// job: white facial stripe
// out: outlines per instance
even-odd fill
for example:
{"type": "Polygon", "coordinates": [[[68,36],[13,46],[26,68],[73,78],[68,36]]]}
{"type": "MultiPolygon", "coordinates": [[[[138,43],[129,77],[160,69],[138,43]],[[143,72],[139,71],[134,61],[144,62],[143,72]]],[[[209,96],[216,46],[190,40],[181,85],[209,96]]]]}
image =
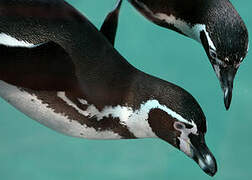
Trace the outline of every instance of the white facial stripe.
{"type": "Polygon", "coordinates": [[[177,18],[171,14],[169,17],[167,14],[161,13],[154,13],[143,3],[136,0],[136,3],[143,8],[147,12],[155,18],[159,19],[159,20],[167,22],[167,23],[172,25],[181,31],[189,37],[193,39],[194,39],[200,43],[201,43],[200,34],[201,31],[204,31],[207,37],[208,42],[210,47],[214,50],[216,50],[216,47],[215,47],[213,42],[210,37],[209,34],[206,29],[206,25],[202,24],[197,24],[193,26],[178,18],[177,18]]]}
{"type": "Polygon", "coordinates": [[[175,25],[173,26],[180,30],[185,34],[190,37],[200,42],[200,35],[199,37],[200,31],[202,31],[203,30],[201,25],[196,25],[192,27],[188,25],[185,21],[176,18],[172,15],[168,16],[165,14],[161,13],[157,13],[153,15],[158,19],[166,21],[168,24],[175,25]]]}
{"type": "Polygon", "coordinates": [[[15,86],[10,85],[4,82],[5,81],[0,81],[0,96],[2,97],[11,104],[25,114],[33,119],[46,126],[54,130],[67,135],[76,137],[92,139],[121,139],[121,136],[111,131],[97,131],[96,129],[85,126],[87,125],[82,125],[73,119],[72,119],[64,114],[60,113],[56,113],[53,109],[49,107],[49,105],[44,103],[34,95],[19,89],[15,86]]]}
{"type": "MultiPolygon", "coordinates": [[[[193,153],[190,144],[191,146],[191,142],[189,136],[191,134],[193,134],[198,135],[197,131],[197,127],[196,126],[192,126],[194,127],[190,129],[187,129],[185,126],[183,130],[177,129],[177,130],[181,132],[180,137],[177,138],[180,140],[180,150],[186,154],[190,157],[194,156],[193,155],[193,153]]],[[[175,127],[176,125],[176,121],[174,125],[175,127]]]]}
{"type": "MultiPolygon", "coordinates": [[[[150,100],[142,104],[139,109],[134,111],[131,107],[123,106],[119,106],[119,105],[114,107],[110,106],[105,106],[103,110],[99,111],[94,105],[90,105],[89,106],[87,101],[82,99],[78,100],[85,105],[88,105],[88,107],[86,111],[81,114],[88,114],[89,117],[96,117],[98,121],[99,120],[104,119],[102,118],[111,116],[114,118],[118,118],[120,119],[120,123],[127,126],[130,131],[137,137],[139,138],[150,137],[156,137],[156,136],[152,131],[147,120],[148,120],[148,115],[151,109],[158,108],[166,112],[171,116],[179,121],[183,122],[187,124],[191,125],[196,128],[196,124],[185,119],[181,116],[167,107],[163,105],[159,105],[161,104],[156,100],[150,100]]],[[[70,103],[68,102],[68,104],[72,104],[70,103]]]]}
{"type": "Polygon", "coordinates": [[[144,105],[149,107],[149,111],[154,108],[158,108],[166,112],[171,116],[181,122],[183,122],[193,126],[196,126],[194,122],[193,121],[191,122],[187,120],[180,115],[178,114],[174,111],[164,105],[160,105],[160,103],[156,100],[151,100],[147,101],[144,105]]]}
{"type": "MultiPolygon", "coordinates": [[[[38,45],[36,45],[29,43],[25,41],[21,41],[16,39],[17,38],[11,37],[11,36],[4,33],[0,33],[0,44],[3,45],[13,47],[23,47],[32,48],[38,46],[38,45]]],[[[42,44],[38,44],[40,45],[42,44]]]]}
{"type": "MultiPolygon", "coordinates": [[[[202,30],[204,31],[206,35],[209,46],[209,47],[215,51],[216,51],[216,48],[214,44],[209,35],[209,34],[206,29],[206,25],[195,25],[198,26],[202,26],[201,29],[202,29],[200,32],[199,30],[199,34],[202,30]]],[[[201,41],[200,42],[201,44],[201,41]]]]}
{"type": "Polygon", "coordinates": [[[172,24],[175,27],[180,30],[189,37],[201,43],[200,34],[201,31],[204,31],[206,35],[208,42],[209,46],[214,50],[216,50],[216,47],[215,47],[213,42],[210,37],[209,34],[206,29],[206,25],[202,24],[197,24],[193,26],[191,26],[184,21],[179,19],[176,19],[173,15],[167,16],[166,14],[158,13],[154,15],[156,16],[154,17],[161,19],[161,20],[165,20],[168,24],[172,24]]]}

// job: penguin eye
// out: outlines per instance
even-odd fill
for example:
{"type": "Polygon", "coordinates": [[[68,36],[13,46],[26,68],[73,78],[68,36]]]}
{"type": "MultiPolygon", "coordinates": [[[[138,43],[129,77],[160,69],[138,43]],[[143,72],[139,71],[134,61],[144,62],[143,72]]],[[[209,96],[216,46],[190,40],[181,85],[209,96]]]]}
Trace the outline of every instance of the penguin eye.
{"type": "Polygon", "coordinates": [[[217,57],[217,56],[216,52],[212,49],[211,50],[210,48],[209,53],[211,57],[211,58],[216,59],[217,57]]]}
{"type": "Polygon", "coordinates": [[[185,125],[179,122],[177,122],[174,124],[174,128],[177,130],[181,130],[185,129],[185,125]]]}

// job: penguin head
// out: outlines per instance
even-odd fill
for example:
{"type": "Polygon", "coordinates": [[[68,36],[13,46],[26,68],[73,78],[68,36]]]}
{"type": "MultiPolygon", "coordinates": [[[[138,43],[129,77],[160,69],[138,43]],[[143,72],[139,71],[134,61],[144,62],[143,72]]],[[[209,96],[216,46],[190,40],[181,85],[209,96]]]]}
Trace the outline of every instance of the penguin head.
{"type": "Polygon", "coordinates": [[[248,31],[242,19],[229,0],[183,0],[179,1],[173,0],[158,0],[154,1],[150,0],[130,0],[130,1],[134,7],[150,20],[160,26],[174,30],[199,42],[202,44],[217,76],[220,82],[224,95],[224,102],[227,110],[229,109],[232,97],[233,81],[240,65],[247,53],[248,49],[248,31]]]}
{"type": "Polygon", "coordinates": [[[214,3],[209,5],[208,10],[205,16],[203,16],[201,21],[205,24],[205,28],[199,32],[200,34],[200,41],[204,48],[212,66],[220,82],[221,87],[224,93],[224,101],[226,109],[229,109],[232,97],[233,83],[236,73],[239,67],[246,55],[248,50],[248,32],[246,27],[243,21],[237,12],[229,1],[225,1],[215,0],[214,3]]]}
{"type": "Polygon", "coordinates": [[[215,158],[207,146],[205,140],[205,135],[207,131],[206,119],[202,110],[194,98],[188,93],[183,90],[177,89],[176,88],[175,92],[169,91],[169,93],[173,95],[166,98],[164,95],[160,101],[164,105],[160,106],[155,104],[155,108],[151,109],[148,115],[148,121],[152,130],[158,137],[167,142],[184,153],[196,162],[204,172],[211,176],[215,175],[217,171],[217,164],[215,158]]]}

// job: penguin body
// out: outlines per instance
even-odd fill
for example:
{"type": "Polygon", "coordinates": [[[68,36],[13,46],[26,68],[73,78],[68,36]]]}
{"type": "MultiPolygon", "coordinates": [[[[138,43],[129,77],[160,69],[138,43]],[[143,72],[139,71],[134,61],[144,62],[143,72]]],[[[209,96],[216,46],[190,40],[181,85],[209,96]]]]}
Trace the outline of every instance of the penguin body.
{"type": "Polygon", "coordinates": [[[0,50],[1,54],[0,89],[0,96],[28,116],[52,129],[70,136],[93,139],[115,139],[158,138],[162,139],[183,152],[192,159],[208,174],[212,176],[217,172],[216,160],[208,148],[205,141],[206,125],[206,120],[203,112],[196,100],[185,90],[173,84],[149,75],[140,71],[128,63],[113,47],[111,39],[100,32],[82,15],[70,5],[62,0],[7,0],[0,0],[0,7],[5,10],[0,12],[0,50]]]}

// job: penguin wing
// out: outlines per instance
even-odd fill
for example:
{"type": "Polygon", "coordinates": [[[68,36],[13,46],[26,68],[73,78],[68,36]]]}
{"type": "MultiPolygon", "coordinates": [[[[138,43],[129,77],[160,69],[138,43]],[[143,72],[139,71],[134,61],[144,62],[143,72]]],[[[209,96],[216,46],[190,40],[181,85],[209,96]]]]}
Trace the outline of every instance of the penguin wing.
{"type": "Polygon", "coordinates": [[[100,31],[111,43],[114,46],[115,39],[117,31],[118,23],[118,19],[122,2],[122,0],[118,0],[118,1],[115,8],[107,15],[101,27],[100,31]]]}
{"type": "Polygon", "coordinates": [[[71,88],[76,84],[75,70],[74,65],[70,57],[66,51],[59,45],[53,42],[49,42],[29,48],[25,47],[13,47],[2,45],[0,45],[1,62],[0,63],[0,79],[10,84],[21,87],[25,88],[29,88],[35,90],[66,90],[71,88]]]}

